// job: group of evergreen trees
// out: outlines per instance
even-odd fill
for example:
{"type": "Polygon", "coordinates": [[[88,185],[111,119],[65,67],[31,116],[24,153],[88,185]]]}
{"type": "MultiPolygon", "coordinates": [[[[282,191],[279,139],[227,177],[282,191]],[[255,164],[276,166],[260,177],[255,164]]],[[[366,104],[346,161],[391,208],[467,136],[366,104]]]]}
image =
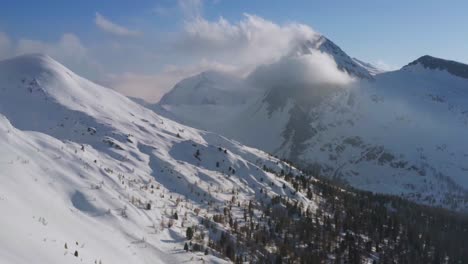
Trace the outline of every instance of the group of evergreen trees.
{"type": "Polygon", "coordinates": [[[237,263],[247,262],[254,263],[410,263],[468,263],[468,216],[438,208],[423,206],[394,196],[382,195],[340,187],[329,181],[301,175],[296,177],[283,171],[276,175],[291,183],[297,192],[301,192],[318,205],[317,209],[302,204],[296,199],[284,196],[273,197],[269,202],[250,202],[245,207],[243,217],[238,219],[231,213],[232,207],[241,205],[234,203],[224,209],[223,214],[215,215],[211,220],[226,227],[218,239],[210,242],[209,246],[237,263]]]}

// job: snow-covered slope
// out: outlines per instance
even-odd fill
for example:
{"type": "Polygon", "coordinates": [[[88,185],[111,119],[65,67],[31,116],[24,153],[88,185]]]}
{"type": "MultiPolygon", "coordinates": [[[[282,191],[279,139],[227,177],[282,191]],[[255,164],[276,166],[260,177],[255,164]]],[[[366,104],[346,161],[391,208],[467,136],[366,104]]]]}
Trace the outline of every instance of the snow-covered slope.
{"type": "MultiPolygon", "coordinates": [[[[204,132],[184,126],[162,117],[115,92],[83,79],[49,57],[41,55],[27,55],[0,62],[0,209],[3,213],[0,220],[0,263],[178,263],[198,261],[220,263],[226,262],[216,251],[210,251],[208,255],[183,251],[186,228],[210,217],[234,199],[244,206],[249,200],[261,201],[267,196],[278,194],[290,196],[294,193],[291,186],[271,173],[263,170],[263,166],[276,171],[297,171],[265,153],[245,146],[212,133],[204,132]]],[[[313,209],[315,205],[299,193],[293,197],[313,209]]],[[[210,237],[205,237],[199,241],[204,245],[210,237]]]]}
{"type": "Polygon", "coordinates": [[[309,119],[308,127],[313,131],[302,143],[304,150],[296,158],[303,163],[313,163],[320,166],[323,174],[342,179],[357,187],[367,190],[401,195],[420,202],[432,205],[440,205],[453,209],[467,209],[468,178],[466,177],[468,157],[468,142],[464,139],[468,123],[468,79],[461,78],[443,70],[432,70],[417,62],[396,71],[377,75],[372,82],[364,81],[337,93],[324,100],[319,107],[313,109],[308,113],[309,119]]]}
{"type": "MultiPolygon", "coordinates": [[[[313,42],[308,42],[297,52],[307,54],[309,49],[318,49],[329,54],[334,58],[338,68],[357,78],[352,84],[341,86],[318,85],[300,86],[292,83],[287,87],[271,87],[253,103],[245,107],[238,115],[222,124],[210,126],[192,119],[191,125],[205,129],[209,129],[236,139],[243,143],[291,160],[322,175],[346,182],[361,189],[399,195],[415,201],[431,205],[438,205],[453,209],[468,210],[468,180],[467,176],[468,141],[464,140],[468,122],[468,66],[456,62],[424,56],[399,70],[391,72],[384,72],[347,55],[338,47],[326,38],[313,42]]],[[[170,111],[178,118],[184,118],[187,114],[183,111],[170,111]]]]}

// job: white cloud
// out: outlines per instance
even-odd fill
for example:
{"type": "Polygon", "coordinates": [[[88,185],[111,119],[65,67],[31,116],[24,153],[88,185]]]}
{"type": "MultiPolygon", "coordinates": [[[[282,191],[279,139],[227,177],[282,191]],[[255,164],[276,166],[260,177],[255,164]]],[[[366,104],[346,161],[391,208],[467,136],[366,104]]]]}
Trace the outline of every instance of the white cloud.
{"type": "Polygon", "coordinates": [[[243,19],[236,23],[232,23],[221,17],[216,21],[211,22],[201,17],[186,21],[183,33],[179,40],[177,47],[183,52],[205,56],[215,56],[219,59],[234,62],[240,65],[254,65],[271,62],[283,56],[291,51],[298,43],[307,39],[313,39],[319,36],[312,28],[304,24],[290,23],[283,25],[279,25],[275,23],[254,15],[245,14],[243,19]]]}
{"type": "Polygon", "coordinates": [[[120,74],[110,74],[104,77],[105,78],[99,82],[105,86],[111,87],[115,90],[127,96],[144,99],[146,101],[151,102],[158,101],[167,90],[166,87],[172,85],[172,81],[168,80],[167,76],[161,75],[150,75],[138,73],[128,72],[120,74]]]}
{"type": "Polygon", "coordinates": [[[16,44],[13,54],[18,55],[30,53],[41,53],[46,54],[57,60],[61,63],[77,72],[79,74],[85,75],[89,78],[96,78],[102,70],[97,62],[89,56],[87,48],[83,45],[78,37],[70,32],[62,35],[58,42],[45,42],[37,40],[25,39],[20,39],[16,44]]]}
{"type": "Polygon", "coordinates": [[[185,18],[190,20],[194,19],[199,18],[202,16],[203,2],[202,0],[178,0],[178,5],[181,11],[185,18]]]}
{"type": "Polygon", "coordinates": [[[7,58],[11,53],[11,41],[7,34],[0,32],[0,59],[7,58]]]}
{"type": "Polygon", "coordinates": [[[154,74],[143,74],[128,72],[117,75],[112,74],[107,76],[101,83],[111,87],[120,92],[128,96],[141,98],[148,102],[156,102],[182,79],[209,70],[214,70],[228,72],[233,72],[237,69],[231,65],[227,65],[205,60],[203,60],[197,64],[183,67],[174,65],[168,65],[162,72],[154,74]]]}
{"type": "MultiPolygon", "coordinates": [[[[228,71],[242,77],[246,76],[259,65],[277,62],[290,53],[304,40],[313,40],[320,35],[307,25],[292,22],[283,24],[278,24],[255,15],[246,14],[238,21],[229,21],[221,17],[215,20],[209,20],[203,17],[203,0],[178,0],[172,5],[159,7],[153,11],[161,15],[168,11],[167,18],[177,15],[175,11],[179,11],[180,26],[169,32],[145,33],[145,38],[137,38],[127,41],[102,36],[90,40],[85,44],[74,34],[66,33],[56,42],[28,39],[22,39],[13,42],[0,34],[0,57],[4,53],[18,54],[35,52],[46,53],[84,77],[96,80],[127,95],[144,98],[148,101],[156,101],[177,82],[182,79],[206,70],[221,70],[228,71]]],[[[137,36],[141,33],[116,24],[96,12],[95,23],[101,29],[117,36],[137,36]]],[[[293,65],[304,63],[309,66],[308,62],[295,61],[293,65]]]]}
{"type": "Polygon", "coordinates": [[[78,60],[85,57],[87,50],[82,44],[79,38],[75,35],[70,33],[65,33],[60,39],[57,43],[46,43],[38,40],[22,39],[19,40],[17,48],[17,53],[21,54],[28,53],[46,53],[52,56],[65,57],[73,57],[78,60]]]}
{"type": "MultiPolygon", "coordinates": [[[[254,15],[245,14],[239,22],[230,22],[223,18],[214,21],[210,21],[202,17],[202,1],[196,0],[180,0],[177,5],[183,14],[184,23],[182,28],[177,32],[171,32],[168,37],[169,41],[160,46],[152,45],[149,50],[144,48],[132,49],[127,52],[119,52],[112,57],[121,57],[123,65],[135,64],[134,59],[140,57],[140,65],[144,65],[142,71],[130,69],[120,74],[113,74],[107,75],[102,83],[130,96],[139,97],[151,102],[158,101],[160,97],[182,79],[207,70],[222,70],[231,72],[239,76],[245,76],[259,65],[274,62],[288,54],[304,40],[312,40],[320,36],[309,26],[297,23],[289,23],[281,25],[254,15]],[[150,56],[140,56],[159,47],[160,51],[159,56],[151,60],[144,60],[150,56]],[[165,66],[161,70],[161,64],[165,66]]],[[[163,14],[171,7],[159,7],[156,12],[163,14]]],[[[126,44],[121,42],[121,46],[126,44]]]]}
{"type": "Polygon", "coordinates": [[[310,54],[299,56],[285,57],[274,63],[258,67],[247,79],[255,85],[261,87],[270,88],[276,86],[281,87],[283,86],[291,89],[296,86],[299,87],[326,87],[331,86],[335,87],[339,86],[342,87],[353,82],[353,78],[343,71],[339,70],[334,59],[329,55],[319,51],[315,51],[310,54]]]}
{"type": "Polygon", "coordinates": [[[397,70],[398,68],[397,66],[384,62],[386,61],[381,60],[377,60],[375,64],[377,68],[381,69],[385,71],[390,71],[397,70]]]}
{"type": "MultiPolygon", "coordinates": [[[[95,78],[105,85],[111,87],[128,96],[139,97],[151,102],[157,101],[180,80],[207,70],[217,70],[228,71],[239,76],[245,76],[258,66],[262,64],[273,63],[291,52],[301,41],[313,39],[319,36],[313,29],[306,25],[295,23],[289,23],[281,25],[254,15],[245,14],[239,22],[230,22],[223,18],[213,21],[207,20],[201,16],[201,1],[195,0],[181,0],[177,4],[184,14],[184,19],[183,27],[177,32],[172,32],[168,35],[169,40],[158,44],[146,43],[144,39],[130,43],[125,42],[111,43],[102,42],[93,48],[92,57],[100,61],[104,67],[104,72],[95,78]]],[[[35,43],[30,43],[29,50],[33,49],[35,43]]]]}
{"type": "Polygon", "coordinates": [[[141,32],[128,29],[120,25],[118,25],[101,15],[100,13],[96,12],[95,19],[95,24],[102,30],[108,33],[119,36],[130,37],[140,36],[141,32]]]}

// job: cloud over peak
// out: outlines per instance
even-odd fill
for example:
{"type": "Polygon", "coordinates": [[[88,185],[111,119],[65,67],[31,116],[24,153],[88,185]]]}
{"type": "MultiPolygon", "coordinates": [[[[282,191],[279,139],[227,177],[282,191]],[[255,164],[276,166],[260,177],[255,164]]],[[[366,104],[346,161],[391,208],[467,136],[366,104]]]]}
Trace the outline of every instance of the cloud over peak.
{"type": "Polygon", "coordinates": [[[236,60],[240,64],[254,64],[271,62],[290,52],[299,42],[312,39],[318,38],[320,35],[307,25],[296,23],[291,23],[280,25],[255,15],[249,14],[244,14],[244,16],[240,21],[233,23],[228,21],[222,17],[215,21],[209,21],[200,16],[194,18],[185,22],[181,38],[178,45],[182,51],[198,54],[206,56],[229,57],[229,61],[236,60]]]}
{"type": "Polygon", "coordinates": [[[263,88],[282,87],[290,89],[294,87],[325,87],[329,86],[338,87],[344,87],[352,83],[355,79],[344,71],[339,70],[335,60],[328,54],[315,50],[309,54],[303,55],[286,56],[274,63],[260,66],[249,75],[247,80],[256,86],[263,88]]]}

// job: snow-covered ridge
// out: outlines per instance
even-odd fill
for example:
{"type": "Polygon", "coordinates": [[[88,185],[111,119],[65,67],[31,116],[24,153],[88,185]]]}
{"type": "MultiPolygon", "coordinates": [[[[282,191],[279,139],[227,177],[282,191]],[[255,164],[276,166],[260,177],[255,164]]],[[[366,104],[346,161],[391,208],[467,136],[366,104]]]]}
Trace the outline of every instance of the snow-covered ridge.
{"type": "MultiPolygon", "coordinates": [[[[213,133],[205,132],[182,125],[160,116],[112,90],[95,84],[77,75],[46,55],[27,55],[0,62],[0,210],[7,213],[0,217],[0,263],[102,263],[180,263],[202,258],[205,262],[221,263],[225,262],[216,251],[206,256],[201,253],[187,253],[183,250],[186,227],[196,223],[202,218],[209,218],[234,197],[242,205],[250,200],[261,201],[265,196],[279,194],[290,197],[294,193],[292,186],[261,168],[298,173],[298,171],[263,152],[240,144],[213,133]]],[[[295,198],[313,207],[313,203],[298,193],[295,198]]]]}
{"type": "Polygon", "coordinates": [[[425,55],[410,63],[404,67],[408,67],[419,64],[425,68],[430,69],[444,70],[454,75],[459,77],[468,79],[468,65],[459,62],[448,60],[438,58],[427,55],[425,55]]]}

